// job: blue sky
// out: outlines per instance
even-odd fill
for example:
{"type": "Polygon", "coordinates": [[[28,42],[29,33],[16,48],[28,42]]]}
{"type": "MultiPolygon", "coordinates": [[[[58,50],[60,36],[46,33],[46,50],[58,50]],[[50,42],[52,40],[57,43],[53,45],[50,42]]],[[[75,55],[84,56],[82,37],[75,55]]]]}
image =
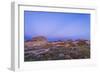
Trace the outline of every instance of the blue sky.
{"type": "Polygon", "coordinates": [[[54,40],[72,39],[90,39],[90,14],[76,13],[68,13],[54,12],[50,12],[34,11],[24,11],[24,36],[25,40],[28,40],[35,36],[43,36],[47,37],[49,41],[54,40]]]}

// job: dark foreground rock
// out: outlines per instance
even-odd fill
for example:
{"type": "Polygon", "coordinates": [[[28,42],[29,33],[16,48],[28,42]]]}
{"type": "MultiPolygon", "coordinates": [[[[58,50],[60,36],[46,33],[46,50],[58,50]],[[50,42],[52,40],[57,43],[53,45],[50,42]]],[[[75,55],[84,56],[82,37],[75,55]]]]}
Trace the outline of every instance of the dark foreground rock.
{"type": "Polygon", "coordinates": [[[90,48],[87,46],[83,46],[79,47],[74,47],[70,48],[62,47],[56,47],[44,48],[40,48],[40,47],[37,49],[25,50],[24,53],[25,51],[24,56],[24,61],[36,61],[51,60],[62,60],[66,59],[64,60],[68,59],[66,60],[75,59],[85,59],[90,58],[90,48]]]}

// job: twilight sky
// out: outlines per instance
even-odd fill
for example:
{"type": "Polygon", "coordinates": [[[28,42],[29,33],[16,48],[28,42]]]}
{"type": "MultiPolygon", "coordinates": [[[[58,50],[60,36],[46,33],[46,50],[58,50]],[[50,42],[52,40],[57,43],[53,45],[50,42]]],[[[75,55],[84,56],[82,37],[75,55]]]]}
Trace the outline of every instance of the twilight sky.
{"type": "Polygon", "coordinates": [[[90,39],[90,14],[74,13],[68,13],[54,12],[50,12],[34,11],[24,11],[24,39],[26,40],[30,40],[32,37],[37,36],[43,36],[47,37],[49,41],[54,40],[58,40],[73,39],[90,39]]]}

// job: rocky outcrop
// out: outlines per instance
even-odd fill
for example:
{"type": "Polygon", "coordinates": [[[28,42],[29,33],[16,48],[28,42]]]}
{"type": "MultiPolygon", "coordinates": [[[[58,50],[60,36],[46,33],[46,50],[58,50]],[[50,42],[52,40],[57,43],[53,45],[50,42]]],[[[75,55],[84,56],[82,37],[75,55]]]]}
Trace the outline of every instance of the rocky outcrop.
{"type": "Polygon", "coordinates": [[[27,40],[24,44],[26,49],[28,48],[32,48],[37,46],[41,46],[41,47],[46,45],[48,41],[47,40],[44,36],[36,36],[38,37],[33,37],[32,40],[28,41],[27,40]]]}
{"type": "Polygon", "coordinates": [[[42,36],[36,36],[38,37],[33,37],[32,40],[28,41],[27,41],[23,44],[25,44],[25,47],[32,48],[38,46],[42,47],[47,48],[54,46],[59,46],[68,48],[73,47],[84,45],[90,45],[90,41],[88,40],[79,40],[81,39],[73,41],[72,40],[62,41],[55,41],[49,42],[46,37],[42,36]]]}
{"type": "Polygon", "coordinates": [[[61,41],[57,40],[59,41],[48,41],[46,37],[42,36],[36,36],[38,37],[33,37],[32,40],[26,41],[24,42],[25,46],[24,49],[25,47],[24,54],[24,60],[27,61],[35,61],[50,60],[56,60],[71,59],[83,59],[90,58],[90,41],[88,40],[76,40],[72,41],[74,40],[61,41]]]}

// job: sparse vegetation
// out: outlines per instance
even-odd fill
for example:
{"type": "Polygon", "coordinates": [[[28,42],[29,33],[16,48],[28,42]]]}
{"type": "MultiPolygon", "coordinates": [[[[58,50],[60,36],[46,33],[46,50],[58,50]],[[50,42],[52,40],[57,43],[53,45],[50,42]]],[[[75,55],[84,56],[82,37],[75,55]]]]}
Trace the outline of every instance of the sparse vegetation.
{"type": "Polygon", "coordinates": [[[35,37],[33,41],[32,40],[30,44],[30,41],[27,42],[29,43],[25,42],[25,46],[23,47],[25,47],[24,52],[24,61],[36,61],[51,60],[57,60],[72,59],[85,59],[90,58],[90,44],[86,42],[88,41],[89,42],[88,40],[78,40],[72,41],[74,40],[60,41],[52,42],[48,42],[46,38],[44,40],[44,37],[39,37],[37,38],[35,37]],[[41,40],[39,39],[41,38],[41,40]]]}

